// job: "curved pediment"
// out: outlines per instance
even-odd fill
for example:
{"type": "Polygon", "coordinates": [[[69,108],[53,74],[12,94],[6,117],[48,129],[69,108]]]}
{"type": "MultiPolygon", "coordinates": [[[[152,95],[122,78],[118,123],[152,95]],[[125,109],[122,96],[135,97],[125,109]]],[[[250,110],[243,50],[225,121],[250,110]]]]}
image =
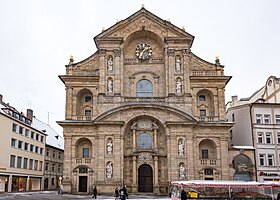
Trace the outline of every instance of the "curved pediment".
{"type": "Polygon", "coordinates": [[[121,43],[127,39],[130,35],[137,31],[146,30],[152,32],[156,34],[164,41],[176,42],[178,39],[182,42],[187,43],[190,48],[195,37],[181,29],[167,21],[160,18],[152,13],[143,8],[142,7],[139,11],[133,14],[127,18],[117,23],[109,28],[105,30],[94,38],[94,39],[98,48],[103,42],[109,42],[107,41],[121,43]]]}
{"type": "Polygon", "coordinates": [[[192,124],[197,124],[198,122],[196,119],[189,114],[183,111],[176,108],[164,105],[152,104],[151,103],[147,104],[136,103],[134,104],[125,105],[113,108],[102,113],[96,117],[93,121],[93,122],[97,122],[122,121],[126,121],[137,116],[150,116],[156,118],[162,122],[162,123],[169,122],[174,122],[192,124]]]}

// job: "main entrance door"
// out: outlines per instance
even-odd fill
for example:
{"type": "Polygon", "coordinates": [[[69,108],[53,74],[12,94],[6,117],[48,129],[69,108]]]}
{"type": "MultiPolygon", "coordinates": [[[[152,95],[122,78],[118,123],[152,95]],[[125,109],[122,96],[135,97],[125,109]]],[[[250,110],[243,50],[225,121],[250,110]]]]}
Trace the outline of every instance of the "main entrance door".
{"type": "Polygon", "coordinates": [[[79,176],[79,192],[87,192],[87,176],[79,176]]]}
{"type": "Polygon", "coordinates": [[[148,164],[144,164],[140,166],[138,170],[138,192],[153,192],[153,174],[151,166],[148,165],[148,164]]]}

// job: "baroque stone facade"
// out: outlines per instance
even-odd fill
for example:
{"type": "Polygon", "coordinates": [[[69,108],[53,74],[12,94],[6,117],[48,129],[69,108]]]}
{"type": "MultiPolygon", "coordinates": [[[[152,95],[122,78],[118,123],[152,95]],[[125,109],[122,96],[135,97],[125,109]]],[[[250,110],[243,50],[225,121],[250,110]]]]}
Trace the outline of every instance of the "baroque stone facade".
{"type": "Polygon", "coordinates": [[[161,19],[142,7],[139,11],[104,31],[94,38],[98,50],[92,55],[83,61],[75,63],[72,57],[66,68],[66,75],[59,76],[66,88],[66,120],[58,122],[63,128],[65,140],[63,183],[65,192],[80,193],[91,193],[94,186],[106,193],[112,193],[117,186],[126,185],[129,193],[143,192],[168,193],[170,182],[175,180],[206,179],[221,179],[228,180],[230,176],[228,158],[228,130],[233,124],[225,122],[225,104],[224,89],[231,77],[224,75],[224,68],[217,59],[215,63],[209,63],[190,52],[195,37],[167,21],[161,19]]]}

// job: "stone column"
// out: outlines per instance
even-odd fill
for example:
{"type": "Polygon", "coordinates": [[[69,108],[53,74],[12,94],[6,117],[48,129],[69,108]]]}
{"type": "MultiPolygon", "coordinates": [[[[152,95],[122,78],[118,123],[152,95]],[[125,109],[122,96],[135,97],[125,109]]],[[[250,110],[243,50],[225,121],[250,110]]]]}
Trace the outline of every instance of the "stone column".
{"type": "Polygon", "coordinates": [[[190,93],[190,81],[189,77],[190,75],[190,71],[189,67],[190,65],[189,61],[190,63],[189,53],[189,49],[185,49],[181,52],[183,53],[183,57],[182,68],[184,75],[184,85],[183,90],[185,90],[181,92],[186,93],[190,93]]]}
{"type": "Polygon", "coordinates": [[[137,150],[136,149],[136,132],[137,131],[133,130],[133,151],[137,150]]]}
{"type": "Polygon", "coordinates": [[[132,160],[133,158],[133,172],[132,170],[133,174],[132,188],[132,192],[137,192],[137,184],[136,183],[137,179],[137,175],[136,177],[137,173],[136,158],[136,156],[133,156],[132,160]]]}
{"type": "Polygon", "coordinates": [[[8,185],[8,192],[11,192],[12,190],[12,175],[9,176],[8,185]]]}
{"type": "Polygon", "coordinates": [[[99,93],[107,93],[107,86],[106,81],[105,70],[107,66],[105,61],[105,57],[106,51],[105,49],[99,49],[99,67],[100,65],[99,69],[100,77],[101,77],[100,80],[99,89],[99,93]]]}
{"type": "Polygon", "coordinates": [[[113,69],[115,74],[114,85],[114,92],[117,93],[121,93],[122,89],[121,91],[121,87],[122,83],[121,85],[120,72],[121,67],[122,69],[120,61],[121,51],[120,49],[114,49],[114,69],[113,69]]]}
{"type": "Polygon", "coordinates": [[[167,87],[165,88],[169,88],[167,89],[169,90],[167,94],[170,93],[175,93],[175,78],[177,77],[174,77],[174,72],[175,68],[174,70],[175,60],[174,56],[175,54],[175,50],[173,49],[168,48],[167,50],[168,60],[168,67],[167,65],[168,71],[168,76],[169,78],[167,83],[169,84],[165,86],[167,87]]]}
{"type": "Polygon", "coordinates": [[[72,167],[71,169],[72,163],[71,164],[72,154],[72,143],[71,145],[72,140],[71,136],[67,135],[69,133],[63,133],[65,134],[64,141],[65,141],[64,150],[64,157],[63,174],[63,188],[66,193],[68,192],[69,194],[72,190],[71,186],[72,184],[72,179],[71,181],[72,175],[72,167]]]}
{"type": "Polygon", "coordinates": [[[65,110],[66,108],[65,116],[66,120],[69,119],[73,118],[72,117],[72,88],[68,87],[66,87],[66,106],[65,110]]]}
{"type": "Polygon", "coordinates": [[[154,133],[154,150],[158,151],[157,150],[157,131],[155,128],[154,133]]]}
{"type": "Polygon", "coordinates": [[[26,186],[26,191],[29,191],[30,187],[30,176],[27,177],[26,186]]]}
{"type": "Polygon", "coordinates": [[[158,194],[159,192],[158,176],[158,158],[156,155],[154,158],[154,193],[158,194]]]}

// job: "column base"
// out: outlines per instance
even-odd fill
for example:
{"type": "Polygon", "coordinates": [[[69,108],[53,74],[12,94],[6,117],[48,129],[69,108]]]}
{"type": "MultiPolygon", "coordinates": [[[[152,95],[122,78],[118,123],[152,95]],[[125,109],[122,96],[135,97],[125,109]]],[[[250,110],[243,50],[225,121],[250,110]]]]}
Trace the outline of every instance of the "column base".
{"type": "Polygon", "coordinates": [[[138,192],[138,188],[137,185],[133,185],[131,186],[132,192],[133,193],[137,193],[138,192]]]}
{"type": "Polygon", "coordinates": [[[153,187],[153,193],[156,194],[160,194],[159,187],[160,186],[156,185],[153,187]]]}

